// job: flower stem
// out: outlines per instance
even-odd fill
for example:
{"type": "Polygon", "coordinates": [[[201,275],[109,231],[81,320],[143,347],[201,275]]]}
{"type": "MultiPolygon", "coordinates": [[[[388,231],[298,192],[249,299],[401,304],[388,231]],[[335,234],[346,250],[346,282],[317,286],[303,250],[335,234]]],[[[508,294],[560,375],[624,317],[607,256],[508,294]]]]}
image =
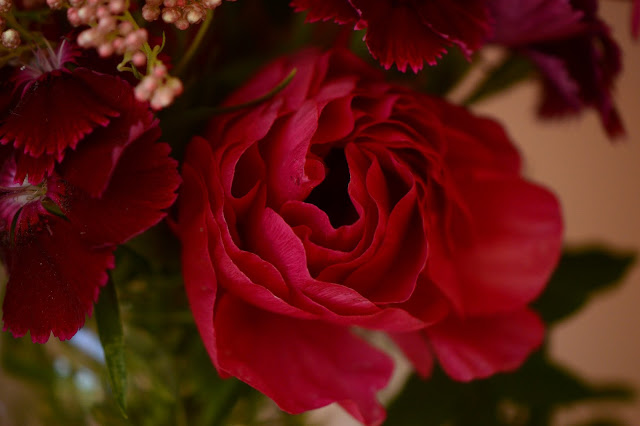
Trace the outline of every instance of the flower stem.
{"type": "Polygon", "coordinates": [[[188,49],[179,62],[175,69],[175,75],[181,76],[197,51],[202,41],[210,26],[213,19],[213,10],[208,10],[204,21],[201,25],[195,37],[191,43],[188,49]]]}

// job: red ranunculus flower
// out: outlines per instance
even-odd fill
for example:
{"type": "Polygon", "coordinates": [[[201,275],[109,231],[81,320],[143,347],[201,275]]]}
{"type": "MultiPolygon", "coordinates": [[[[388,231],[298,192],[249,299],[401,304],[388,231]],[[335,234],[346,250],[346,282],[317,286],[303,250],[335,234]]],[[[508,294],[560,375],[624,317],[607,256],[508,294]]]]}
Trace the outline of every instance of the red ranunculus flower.
{"type": "Polygon", "coordinates": [[[299,0],[292,0],[291,3],[296,11],[308,11],[307,19],[312,22],[322,20],[332,20],[341,24],[354,24],[357,29],[368,29],[364,39],[372,55],[387,69],[395,63],[399,70],[405,71],[408,66],[415,72],[423,68],[423,61],[432,66],[451,46],[456,46],[468,55],[482,45],[491,33],[491,19],[487,5],[488,0],[299,0]]]}
{"type": "Polygon", "coordinates": [[[107,280],[107,270],[114,266],[113,252],[116,246],[159,222],[167,214],[163,211],[173,203],[180,180],[175,161],[169,157],[169,145],[156,142],[160,131],[147,106],[136,101],[131,86],[118,78],[101,74],[82,68],[69,71],[61,67],[63,55],[39,54],[47,67],[20,79],[8,100],[0,103],[8,109],[0,112],[0,141],[4,145],[0,150],[0,250],[9,277],[3,304],[4,329],[19,337],[30,331],[33,342],[47,342],[51,332],[60,339],[70,339],[84,323],[86,315],[91,313],[100,288],[107,280]]]}
{"type": "Polygon", "coordinates": [[[423,375],[428,376],[434,357],[453,379],[468,380],[515,368],[543,341],[543,324],[527,306],[542,290],[560,254],[562,223],[558,203],[550,192],[521,178],[519,155],[497,123],[474,116],[464,109],[383,81],[383,77],[346,51],[306,51],[293,58],[275,61],[229,99],[228,105],[245,103],[266,93],[296,67],[297,75],[284,90],[261,104],[213,118],[205,138],[195,138],[187,149],[176,229],[183,244],[183,274],[190,303],[205,346],[220,374],[238,377],[272,398],[283,409],[294,414],[337,401],[362,423],[378,424],[385,416],[374,395],[387,384],[393,366],[387,356],[351,333],[352,325],[390,333],[423,375]]]}

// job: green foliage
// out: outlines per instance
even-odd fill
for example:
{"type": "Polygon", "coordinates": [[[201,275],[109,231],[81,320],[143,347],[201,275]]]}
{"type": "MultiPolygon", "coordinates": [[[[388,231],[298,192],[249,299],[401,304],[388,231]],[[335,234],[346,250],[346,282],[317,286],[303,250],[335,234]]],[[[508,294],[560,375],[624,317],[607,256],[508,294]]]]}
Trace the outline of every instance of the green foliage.
{"type": "Polygon", "coordinates": [[[545,291],[533,306],[541,315],[546,324],[551,324],[563,319],[575,313],[597,292],[610,288],[619,282],[635,260],[635,255],[631,253],[617,253],[601,248],[592,247],[565,252],[545,291]]]}
{"type": "Polygon", "coordinates": [[[467,105],[471,104],[488,97],[502,92],[519,82],[523,81],[529,77],[533,71],[533,67],[529,60],[518,54],[509,54],[502,62],[488,70],[484,78],[467,98],[463,103],[467,105]]]}
{"type": "Polygon", "coordinates": [[[95,315],[100,339],[104,352],[112,391],[122,413],[126,418],[126,402],[127,372],[124,357],[124,346],[123,333],[116,291],[113,283],[110,279],[107,284],[101,291],[99,299],[95,307],[95,315]]]}
{"type": "MultiPolygon", "coordinates": [[[[413,375],[389,408],[387,425],[416,426],[438,425],[459,426],[545,426],[550,424],[552,416],[558,409],[572,405],[604,400],[613,401],[628,401],[634,396],[630,388],[620,384],[589,384],[565,367],[550,360],[544,348],[528,359],[522,367],[512,373],[496,375],[488,379],[462,383],[451,380],[438,368],[427,381],[413,375]]],[[[548,326],[575,313],[596,293],[613,286],[621,280],[635,259],[635,255],[628,253],[615,253],[606,249],[593,247],[565,252],[545,291],[534,305],[548,326]]],[[[616,419],[593,419],[582,426],[611,425],[625,424],[616,419]]]]}
{"type": "Polygon", "coordinates": [[[415,375],[410,378],[404,389],[389,407],[386,425],[419,426],[443,425],[460,426],[499,426],[503,425],[544,426],[550,424],[551,415],[560,407],[596,400],[629,400],[633,394],[628,388],[619,384],[595,385],[588,384],[567,369],[549,360],[543,350],[530,357],[520,369],[512,373],[496,375],[488,379],[464,383],[456,382],[448,378],[445,373],[437,368],[428,380],[423,380],[415,375]]]}

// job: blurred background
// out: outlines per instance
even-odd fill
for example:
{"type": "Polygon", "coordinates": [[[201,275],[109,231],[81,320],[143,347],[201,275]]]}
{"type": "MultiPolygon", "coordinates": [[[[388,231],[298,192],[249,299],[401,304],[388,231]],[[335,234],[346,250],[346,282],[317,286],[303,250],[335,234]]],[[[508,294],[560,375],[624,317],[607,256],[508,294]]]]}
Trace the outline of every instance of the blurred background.
{"type": "MultiPolygon", "coordinates": [[[[627,130],[627,137],[613,143],[608,140],[595,113],[591,111],[577,118],[540,122],[535,116],[538,88],[535,82],[522,83],[503,94],[477,104],[474,110],[495,117],[501,121],[523,153],[527,174],[556,192],[564,207],[566,240],[569,245],[578,246],[587,243],[600,243],[615,249],[640,251],[640,40],[632,41],[630,34],[631,1],[600,0],[601,16],[610,26],[623,51],[623,72],[618,80],[615,99],[627,130]]],[[[551,351],[553,356],[588,379],[596,381],[626,380],[640,391],[640,265],[636,264],[619,286],[593,299],[581,312],[557,326],[551,336],[551,351]]],[[[590,407],[595,410],[620,410],[630,425],[640,425],[640,400],[634,404],[590,407]]],[[[588,413],[566,413],[567,418],[558,420],[562,424],[569,424],[588,413]]]]}

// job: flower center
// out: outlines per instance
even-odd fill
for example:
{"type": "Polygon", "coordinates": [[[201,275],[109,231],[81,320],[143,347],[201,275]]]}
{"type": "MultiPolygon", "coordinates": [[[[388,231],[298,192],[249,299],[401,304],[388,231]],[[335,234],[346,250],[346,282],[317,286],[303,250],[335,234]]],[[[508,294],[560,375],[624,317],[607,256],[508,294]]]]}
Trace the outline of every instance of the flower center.
{"type": "Polygon", "coordinates": [[[318,207],[328,215],[331,225],[335,228],[345,225],[353,224],[357,220],[358,215],[354,207],[348,192],[348,187],[350,180],[350,173],[348,164],[343,149],[332,149],[324,159],[325,164],[328,169],[327,174],[322,182],[314,188],[305,201],[318,207]]]}
{"type": "MultiPolygon", "coordinates": [[[[15,218],[24,206],[36,202],[41,202],[46,198],[47,192],[47,185],[46,180],[37,185],[30,184],[26,179],[20,186],[0,186],[0,231],[7,231],[11,228],[15,218]]],[[[26,220],[30,222],[36,217],[31,217],[36,210],[34,210],[26,220]]]]}

